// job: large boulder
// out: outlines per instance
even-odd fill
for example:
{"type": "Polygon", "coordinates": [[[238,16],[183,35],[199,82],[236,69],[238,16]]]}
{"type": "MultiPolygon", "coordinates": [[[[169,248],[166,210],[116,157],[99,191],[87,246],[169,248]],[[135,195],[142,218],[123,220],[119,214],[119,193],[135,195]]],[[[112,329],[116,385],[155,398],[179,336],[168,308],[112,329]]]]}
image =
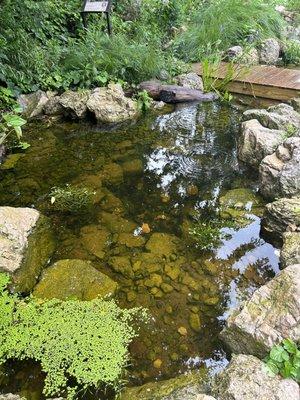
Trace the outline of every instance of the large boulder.
{"type": "Polygon", "coordinates": [[[284,130],[288,134],[300,135],[300,115],[292,106],[282,103],[277,105],[269,107],[268,109],[252,109],[248,110],[243,113],[243,119],[246,120],[256,119],[266,128],[278,130],[284,130]]]}
{"type": "Polygon", "coordinates": [[[296,264],[300,264],[300,232],[287,232],[283,234],[283,245],[280,256],[281,268],[285,268],[288,266],[296,264]]]}
{"type": "Polygon", "coordinates": [[[262,223],[263,228],[265,232],[275,239],[281,240],[283,233],[287,231],[300,231],[300,197],[296,197],[291,199],[283,198],[278,200],[272,203],[266,205],[266,207],[262,223]]]}
{"type": "Polygon", "coordinates": [[[271,199],[283,197],[291,197],[300,195],[300,137],[295,137],[287,139],[282,145],[281,144],[273,154],[265,157],[260,165],[259,171],[260,191],[263,196],[271,199]]]}
{"type": "Polygon", "coordinates": [[[241,136],[239,142],[238,149],[238,153],[239,159],[245,163],[254,167],[258,167],[263,159],[268,155],[272,154],[276,149],[284,140],[284,131],[271,129],[263,127],[259,121],[255,119],[251,119],[242,123],[241,132],[241,136]]]}
{"type": "Polygon", "coordinates": [[[176,77],[176,83],[181,86],[202,91],[204,90],[203,82],[201,77],[197,74],[193,72],[191,72],[189,73],[180,75],[176,77]]]}
{"type": "Polygon", "coordinates": [[[58,261],[44,271],[39,282],[34,288],[33,295],[40,298],[50,299],[55,298],[63,300],[73,298],[81,300],[91,300],[97,297],[104,297],[114,295],[118,286],[116,282],[115,282],[106,275],[94,268],[92,263],[88,261],[73,259],[74,260],[67,259],[58,261]]]}
{"type": "Polygon", "coordinates": [[[96,88],[92,93],[88,100],[87,105],[90,112],[94,113],[96,118],[98,122],[103,123],[119,123],[128,120],[133,119],[137,117],[139,113],[138,109],[137,102],[125,96],[121,85],[117,84],[111,84],[106,88],[96,88]]]}
{"type": "Polygon", "coordinates": [[[60,95],[59,102],[63,109],[63,113],[67,116],[76,119],[82,119],[86,117],[87,113],[87,102],[89,98],[90,94],[90,90],[86,90],[74,91],[69,90],[60,95]]]}
{"type": "Polygon", "coordinates": [[[46,104],[49,100],[49,99],[46,93],[40,90],[37,91],[29,94],[25,94],[21,95],[18,97],[18,101],[22,109],[22,111],[25,117],[30,119],[31,118],[35,118],[43,114],[43,109],[46,104]]]}
{"type": "Polygon", "coordinates": [[[222,400],[300,400],[299,387],[297,383],[291,379],[283,379],[279,376],[271,377],[267,372],[264,363],[255,357],[247,355],[235,355],[225,370],[217,377],[213,386],[213,393],[217,399],[222,400]]]}
{"type": "Polygon", "coordinates": [[[25,208],[0,207],[0,270],[11,274],[14,282],[18,291],[29,292],[35,284],[43,268],[47,263],[53,252],[55,247],[53,237],[48,219],[33,209],[25,208]]]}
{"type": "Polygon", "coordinates": [[[121,393],[120,400],[194,400],[214,400],[214,398],[205,394],[206,390],[208,389],[206,383],[208,379],[207,375],[203,369],[198,372],[196,372],[185,375],[181,375],[175,378],[159,382],[153,382],[137,387],[127,388],[121,393]]]}
{"type": "Polygon", "coordinates": [[[291,338],[297,342],[300,338],[300,265],[296,264],[285,269],[269,282],[254,292],[250,300],[245,304],[241,310],[234,313],[229,317],[225,328],[221,333],[221,337],[234,353],[252,354],[261,358],[267,355],[274,345],[278,344],[285,338],[291,338]]]}
{"type": "Polygon", "coordinates": [[[274,65],[278,63],[280,54],[280,45],[277,39],[271,38],[264,40],[261,44],[259,51],[259,55],[260,61],[261,64],[274,65]]]}

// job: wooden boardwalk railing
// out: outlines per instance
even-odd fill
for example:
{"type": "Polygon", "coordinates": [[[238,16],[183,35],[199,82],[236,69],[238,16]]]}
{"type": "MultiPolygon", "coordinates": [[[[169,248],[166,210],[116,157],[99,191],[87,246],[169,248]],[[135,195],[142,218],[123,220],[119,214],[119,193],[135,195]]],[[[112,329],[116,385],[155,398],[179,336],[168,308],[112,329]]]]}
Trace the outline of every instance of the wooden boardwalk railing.
{"type": "MultiPolygon", "coordinates": [[[[261,65],[248,67],[247,66],[243,67],[235,64],[233,80],[228,84],[228,90],[234,93],[249,95],[269,99],[283,101],[287,101],[293,98],[300,96],[300,70],[294,69],[280,68],[272,66],[265,66],[261,65]]],[[[228,68],[228,63],[221,63],[219,67],[212,74],[213,77],[221,80],[225,78],[228,68]]],[[[193,71],[202,77],[202,67],[200,63],[193,64],[193,71]]]]}

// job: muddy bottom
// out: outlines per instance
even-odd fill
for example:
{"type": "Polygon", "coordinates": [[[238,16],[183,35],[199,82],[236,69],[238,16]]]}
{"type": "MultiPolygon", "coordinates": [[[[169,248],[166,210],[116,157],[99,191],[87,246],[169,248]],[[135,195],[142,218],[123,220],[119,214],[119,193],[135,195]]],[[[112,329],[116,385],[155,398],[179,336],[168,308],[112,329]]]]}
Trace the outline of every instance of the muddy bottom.
{"type": "MultiPolygon", "coordinates": [[[[122,307],[142,306],[148,308],[152,319],[131,346],[131,365],[127,368],[129,384],[140,384],[151,380],[169,378],[204,364],[217,371],[227,363],[224,345],[218,340],[218,335],[230,310],[249,297],[254,290],[268,281],[278,272],[278,258],[274,248],[260,237],[260,220],[264,204],[257,194],[257,178],[238,165],[236,145],[240,113],[228,106],[214,103],[183,106],[163,115],[148,115],[137,123],[110,130],[80,123],[67,123],[47,126],[41,123],[28,127],[26,139],[32,146],[25,153],[15,157],[15,161],[2,166],[0,173],[0,205],[35,207],[50,218],[56,234],[56,250],[51,262],[63,259],[80,259],[92,261],[95,267],[118,283],[119,287],[116,298],[122,307]],[[60,204],[53,194],[56,188],[71,188],[86,188],[94,194],[92,204],[74,212],[74,204],[60,204]]],[[[39,383],[42,378],[34,369],[19,366],[19,379],[13,382],[6,376],[2,388],[26,393],[27,398],[37,398],[34,376],[39,383]],[[35,387],[31,395],[28,387],[35,387]]]]}

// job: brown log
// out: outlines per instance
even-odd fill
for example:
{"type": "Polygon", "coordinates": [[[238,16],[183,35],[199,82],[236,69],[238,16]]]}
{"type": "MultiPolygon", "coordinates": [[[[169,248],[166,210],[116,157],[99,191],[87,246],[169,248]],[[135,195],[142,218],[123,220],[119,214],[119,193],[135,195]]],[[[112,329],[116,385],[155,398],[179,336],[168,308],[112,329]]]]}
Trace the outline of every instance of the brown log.
{"type": "Polygon", "coordinates": [[[204,101],[212,101],[217,99],[219,97],[214,93],[203,93],[202,91],[188,88],[176,85],[165,85],[158,81],[150,81],[146,82],[142,82],[138,87],[142,90],[146,90],[148,93],[154,100],[163,101],[166,103],[179,103],[183,102],[204,101]]]}

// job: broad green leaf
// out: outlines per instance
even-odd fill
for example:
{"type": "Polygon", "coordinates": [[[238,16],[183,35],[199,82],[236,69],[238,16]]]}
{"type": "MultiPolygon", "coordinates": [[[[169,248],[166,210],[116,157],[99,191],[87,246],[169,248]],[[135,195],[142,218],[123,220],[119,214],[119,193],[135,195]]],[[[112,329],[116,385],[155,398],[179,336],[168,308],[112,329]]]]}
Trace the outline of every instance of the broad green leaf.
{"type": "Polygon", "coordinates": [[[14,114],[5,114],[3,117],[8,126],[15,128],[16,127],[20,127],[26,124],[26,120],[25,120],[19,116],[14,114]]]}
{"type": "Polygon", "coordinates": [[[284,339],[282,343],[285,350],[292,354],[296,354],[298,349],[296,343],[294,342],[290,339],[284,339]]]}
{"type": "Polygon", "coordinates": [[[286,356],[283,354],[287,353],[283,347],[279,345],[280,346],[274,346],[271,351],[270,354],[270,358],[275,361],[280,362],[284,361],[286,360],[286,356]]]}

